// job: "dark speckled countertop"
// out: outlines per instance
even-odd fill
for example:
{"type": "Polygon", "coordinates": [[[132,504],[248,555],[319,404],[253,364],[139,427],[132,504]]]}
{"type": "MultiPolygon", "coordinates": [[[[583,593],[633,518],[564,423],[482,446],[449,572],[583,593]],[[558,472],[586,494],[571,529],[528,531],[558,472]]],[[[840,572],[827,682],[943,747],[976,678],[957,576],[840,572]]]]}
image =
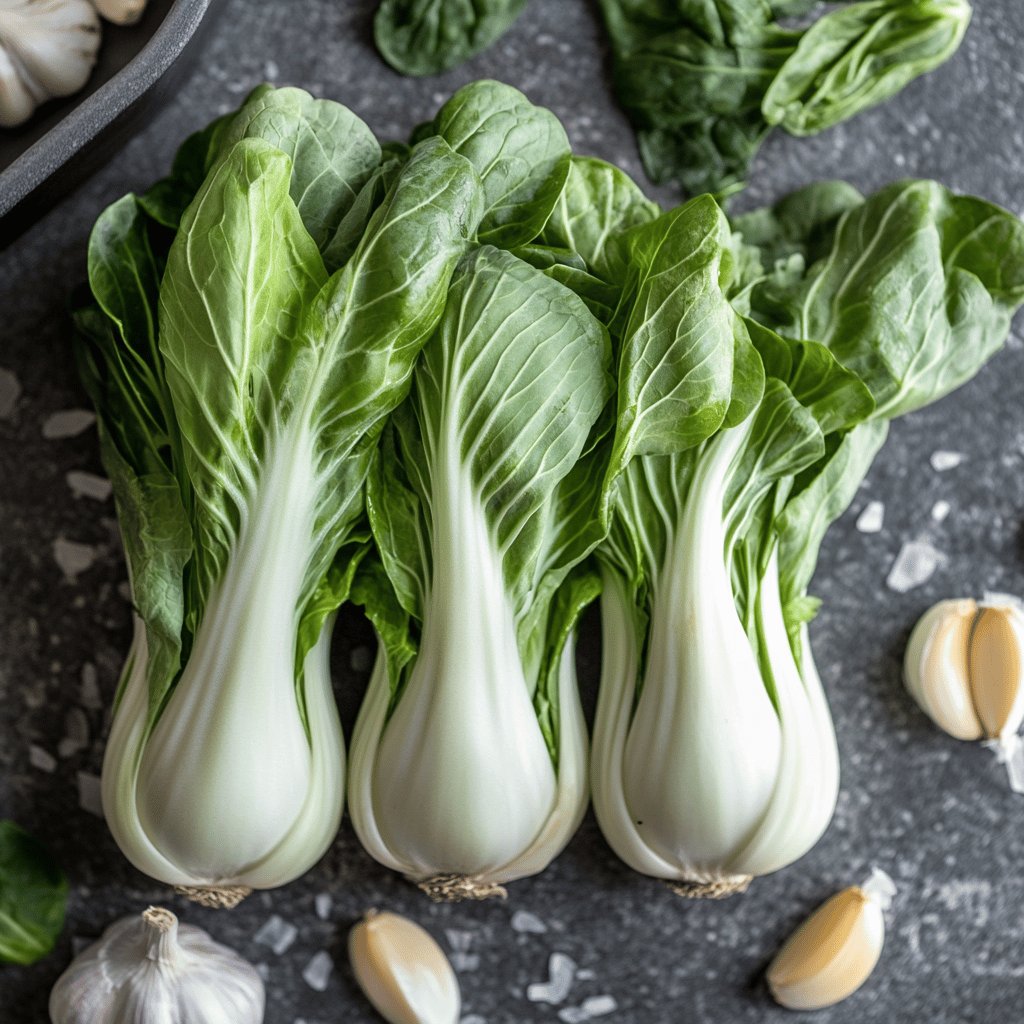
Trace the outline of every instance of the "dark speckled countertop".
{"type": "MultiPolygon", "coordinates": [[[[69,286],[83,277],[86,233],[104,204],[161,176],[182,136],[238,102],[260,80],[297,84],[350,105],[382,137],[403,136],[460,84],[483,75],[511,82],[560,115],[578,152],[597,154],[640,174],[632,133],[611,99],[594,6],[584,0],[535,0],[512,33],[470,64],[437,80],[404,80],[380,62],[370,44],[372,0],[219,0],[227,7],[197,72],[145,130],[88,183],[0,256],[0,817],[14,817],[51,845],[73,881],[68,925],[56,952],[31,969],[0,966],[0,1023],[45,1024],[47,992],[78,943],[122,915],[162,901],[266,968],[269,1024],[369,1024],[375,1017],[354,986],[343,954],[346,931],[364,908],[378,906],[409,914],[430,928],[453,957],[464,992],[464,1024],[514,1024],[582,1020],[576,1008],[586,1004],[617,1024],[724,1024],[783,1020],[758,981],[769,956],[800,917],[837,888],[860,881],[875,863],[891,873],[899,888],[882,962],[866,988],[844,1004],[806,1019],[822,1024],[910,1021],[1010,1023],[1024,1004],[1024,798],[1012,796],[991,753],[940,735],[908,699],[898,680],[902,648],[915,618],[934,600],[952,595],[1024,591],[1024,349],[1019,336],[968,386],[936,406],[898,422],[851,509],[827,536],[813,590],[825,600],[811,635],[836,717],[844,782],[833,826],[811,855],[725,903],[686,903],[616,861],[589,817],[568,850],[543,876],[514,884],[508,902],[435,906],[361,852],[347,823],[327,857],[300,882],[252,897],[234,912],[210,912],[183,904],[129,866],[90,807],[118,671],[129,640],[129,611],[114,518],[85,396],[73,373],[63,308],[69,286]],[[529,1000],[528,985],[547,980],[553,953],[572,985],[557,1006],[529,1000]],[[909,543],[932,573],[908,590],[893,589],[893,568],[909,543]],[[255,937],[274,914],[298,931],[280,956],[255,937]],[[334,966],[324,992],[313,990],[302,975],[313,957],[325,951],[334,966]]],[[[743,206],[768,201],[816,178],[844,176],[864,190],[904,176],[926,176],[1024,210],[1024,11],[1019,0],[976,0],[974,21],[956,58],[882,107],[809,141],[775,134],[761,150],[743,206]]],[[[355,611],[344,611],[335,640],[334,673],[346,728],[350,729],[371,661],[372,635],[355,611]]],[[[581,646],[581,677],[590,710],[596,675],[596,620],[589,618],[581,646]]]]}

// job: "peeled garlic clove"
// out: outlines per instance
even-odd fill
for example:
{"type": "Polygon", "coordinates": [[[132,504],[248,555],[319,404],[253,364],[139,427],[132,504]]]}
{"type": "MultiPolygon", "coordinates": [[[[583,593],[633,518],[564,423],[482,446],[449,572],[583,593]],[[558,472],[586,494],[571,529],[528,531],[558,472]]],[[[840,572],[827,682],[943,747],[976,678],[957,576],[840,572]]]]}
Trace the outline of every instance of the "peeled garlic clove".
{"type": "Polygon", "coordinates": [[[815,911],[787,940],[768,969],[767,982],[774,998],[781,1006],[796,1010],[814,1010],[833,1005],[850,996],[867,980],[879,959],[884,941],[885,925],[883,911],[888,907],[896,888],[888,876],[876,869],[869,880],[861,886],[853,886],[834,895],[815,911]]]}
{"type": "Polygon", "coordinates": [[[104,19],[119,25],[128,25],[137,22],[144,12],[148,0],[92,0],[98,12],[104,19]]]}
{"type": "Polygon", "coordinates": [[[985,736],[990,739],[999,739],[1017,733],[1024,715],[1024,616],[1016,606],[982,606],[975,622],[969,650],[969,673],[971,697],[985,736]]]}
{"type": "Polygon", "coordinates": [[[969,660],[971,633],[979,609],[973,600],[943,600],[931,608],[918,622],[911,634],[904,658],[904,681],[908,690],[925,713],[944,731],[956,738],[964,740],[976,740],[984,737],[985,731],[976,711],[971,691],[969,660]]]}
{"type": "Polygon", "coordinates": [[[389,1024],[457,1024],[461,1005],[460,991],[453,969],[437,942],[419,925],[397,914],[371,910],[352,930],[349,937],[349,956],[357,982],[374,1007],[389,1024]]]}
{"type": "Polygon", "coordinates": [[[172,1021],[193,1024],[262,1024],[266,999],[263,984],[257,970],[233,951],[212,940],[204,930],[179,923],[173,912],[152,906],[140,916],[122,919],[109,927],[102,937],[79,955],[57,981],[50,995],[49,1011],[52,1024],[110,1024],[129,1021],[133,1024],[167,1024],[172,1021]]]}

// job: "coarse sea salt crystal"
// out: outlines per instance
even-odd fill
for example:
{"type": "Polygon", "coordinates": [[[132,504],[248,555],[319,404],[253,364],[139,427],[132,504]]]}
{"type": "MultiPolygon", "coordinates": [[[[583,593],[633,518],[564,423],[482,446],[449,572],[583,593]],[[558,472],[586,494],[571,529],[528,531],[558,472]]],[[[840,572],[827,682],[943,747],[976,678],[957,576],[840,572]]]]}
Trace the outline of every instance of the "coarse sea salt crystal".
{"type": "Polygon", "coordinates": [[[93,546],[67,540],[61,536],[53,541],[52,548],[54,558],[68,582],[75,583],[79,574],[89,569],[96,562],[97,552],[93,546]]]}
{"type": "Polygon", "coordinates": [[[29,746],[29,762],[31,766],[45,772],[51,773],[55,770],[57,763],[56,759],[48,752],[42,748],[34,744],[29,746]]]}
{"type": "Polygon", "coordinates": [[[322,992],[327,989],[333,965],[330,955],[325,951],[319,951],[311,958],[302,972],[302,976],[307,985],[316,991],[322,992]]]}
{"type": "Polygon", "coordinates": [[[254,937],[257,943],[270,947],[276,955],[283,955],[293,943],[298,935],[298,929],[292,924],[285,921],[278,915],[274,914],[259,928],[254,937]]]}
{"type": "Polygon", "coordinates": [[[611,995],[603,994],[596,996],[590,997],[584,1000],[582,1007],[588,1013],[591,1018],[603,1016],[614,1012],[617,1008],[617,1002],[611,995]]]}
{"type": "Polygon", "coordinates": [[[939,450],[932,453],[930,457],[930,463],[933,469],[938,472],[946,471],[958,467],[964,460],[965,456],[961,453],[950,451],[939,450]]]}
{"type": "Polygon", "coordinates": [[[270,973],[270,968],[268,964],[264,962],[262,962],[255,965],[256,971],[264,982],[269,981],[270,973]]]}
{"type": "Polygon", "coordinates": [[[566,954],[556,952],[551,954],[548,965],[549,978],[547,982],[533,983],[528,986],[527,997],[530,1001],[555,1004],[563,1002],[571,990],[575,977],[577,966],[574,960],[566,954]]]}
{"type": "Polygon", "coordinates": [[[886,580],[887,586],[894,591],[904,593],[925,583],[946,560],[945,556],[926,540],[917,539],[904,544],[893,563],[886,580]]]}
{"type": "Polygon", "coordinates": [[[860,532],[870,534],[877,533],[882,530],[884,521],[884,504],[879,501],[870,501],[858,517],[856,523],[856,527],[860,532]]]}
{"type": "Polygon", "coordinates": [[[940,523],[946,519],[951,509],[950,502],[943,500],[939,500],[932,506],[931,515],[933,520],[940,523]]]}
{"type": "Polygon", "coordinates": [[[65,735],[58,744],[58,755],[63,758],[69,757],[86,747],[89,741],[89,729],[87,717],[81,708],[73,707],[65,715],[65,735]]]}
{"type": "Polygon", "coordinates": [[[316,895],[314,900],[315,912],[318,918],[324,921],[329,920],[333,904],[333,899],[328,893],[321,893],[316,895]]]}
{"type": "Polygon", "coordinates": [[[72,493],[77,497],[86,497],[99,501],[106,501],[112,493],[112,485],[110,480],[92,473],[74,470],[67,473],[65,479],[72,493]]]}
{"type": "Polygon", "coordinates": [[[78,771],[77,776],[77,782],[80,807],[90,813],[102,818],[103,814],[100,778],[94,774],[82,771],[78,771]]]}
{"type": "Polygon", "coordinates": [[[452,951],[450,958],[451,965],[457,972],[474,971],[480,966],[480,956],[469,952],[473,937],[472,932],[458,929],[446,929],[445,934],[452,951]]]}
{"type": "Polygon", "coordinates": [[[572,1006],[563,1008],[558,1011],[558,1019],[565,1024],[582,1024],[590,1019],[590,1014],[581,1006],[572,1006]]]}
{"type": "Polygon", "coordinates": [[[98,674],[95,664],[88,662],[82,666],[81,675],[80,702],[85,709],[98,710],[104,707],[98,684],[98,674]]]}
{"type": "Polygon", "coordinates": [[[53,440],[78,436],[95,422],[95,414],[85,409],[71,409],[52,413],[42,425],[42,434],[44,438],[53,440]]]}
{"type": "Polygon", "coordinates": [[[535,915],[527,911],[522,910],[518,910],[513,913],[510,924],[513,930],[521,933],[542,934],[547,932],[547,926],[535,915]]]}

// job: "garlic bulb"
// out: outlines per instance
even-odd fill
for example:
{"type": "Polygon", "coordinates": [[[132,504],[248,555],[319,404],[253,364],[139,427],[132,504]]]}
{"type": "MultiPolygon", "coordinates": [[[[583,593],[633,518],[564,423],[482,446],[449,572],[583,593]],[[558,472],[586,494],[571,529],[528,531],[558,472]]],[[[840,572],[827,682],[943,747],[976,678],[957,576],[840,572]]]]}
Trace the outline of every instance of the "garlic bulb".
{"type": "Polygon", "coordinates": [[[921,708],[938,726],[953,737],[964,740],[984,740],[1007,766],[1011,787],[1017,792],[1024,792],[1024,747],[1018,734],[1024,717],[1024,614],[1014,603],[985,604],[966,599],[941,601],[926,612],[913,629],[904,658],[904,684],[921,708]]]}
{"type": "Polygon", "coordinates": [[[90,0],[0,0],[0,127],[13,127],[27,120],[39,105],[52,98],[65,96],[75,92],[85,84],[94,65],[100,41],[100,28],[98,18],[90,0]]]}
{"type": "Polygon", "coordinates": [[[458,1024],[461,1001],[458,983],[450,963],[433,937],[416,923],[394,913],[371,910],[352,930],[349,937],[349,956],[356,980],[370,1002],[389,1024],[458,1024]]]}
{"type": "Polygon", "coordinates": [[[180,925],[173,912],[152,906],[140,916],[122,919],[107,928],[102,937],[79,955],[57,981],[50,996],[49,1009],[52,1024],[240,1024],[262,1024],[265,1002],[264,985],[256,969],[233,951],[213,941],[206,932],[194,926],[180,925]]]}
{"type": "Polygon", "coordinates": [[[884,942],[885,927],[884,914],[895,894],[895,887],[887,874],[875,868],[870,878],[862,885],[848,888],[834,895],[816,910],[787,940],[769,967],[766,977],[772,995],[780,1005],[793,1010],[814,1010],[833,1005],[848,997],[864,984],[878,962],[884,942]]]}
{"type": "Polygon", "coordinates": [[[147,6],[148,0],[92,0],[99,14],[105,19],[115,24],[122,25],[128,25],[137,22],[147,6]]]}

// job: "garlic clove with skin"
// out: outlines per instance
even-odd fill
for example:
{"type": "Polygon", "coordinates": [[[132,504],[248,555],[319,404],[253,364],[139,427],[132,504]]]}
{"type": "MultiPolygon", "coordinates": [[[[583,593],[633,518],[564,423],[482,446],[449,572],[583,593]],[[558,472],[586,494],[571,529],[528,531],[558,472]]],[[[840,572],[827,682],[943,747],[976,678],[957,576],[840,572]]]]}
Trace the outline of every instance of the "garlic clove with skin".
{"type": "Polygon", "coordinates": [[[440,947],[428,932],[413,921],[393,913],[372,910],[351,930],[349,938],[349,957],[358,984],[373,1006],[389,1024],[458,1024],[461,1004],[460,990],[454,971],[440,947]]]}
{"type": "Polygon", "coordinates": [[[1024,747],[1018,734],[1024,717],[1024,611],[1012,602],[978,604],[970,599],[942,601],[928,610],[913,629],[904,658],[904,678],[906,687],[922,709],[941,729],[959,740],[984,740],[1006,765],[1012,790],[1024,793],[1024,747]]]}
{"type": "Polygon", "coordinates": [[[110,1024],[129,1021],[135,1024],[262,1024],[265,1004],[264,985],[256,969],[233,951],[215,942],[203,929],[179,924],[173,912],[152,906],[139,916],[120,920],[107,928],[102,937],[79,955],[57,981],[50,995],[49,1011],[52,1024],[110,1024]]]}
{"type": "Polygon", "coordinates": [[[896,891],[892,881],[885,873],[875,868],[872,875],[863,885],[850,887],[834,895],[812,913],[784,944],[769,967],[766,978],[770,991],[777,1002],[788,1009],[813,1010],[834,1005],[851,995],[864,984],[878,962],[883,947],[885,931],[884,910],[888,908],[896,891]]]}

